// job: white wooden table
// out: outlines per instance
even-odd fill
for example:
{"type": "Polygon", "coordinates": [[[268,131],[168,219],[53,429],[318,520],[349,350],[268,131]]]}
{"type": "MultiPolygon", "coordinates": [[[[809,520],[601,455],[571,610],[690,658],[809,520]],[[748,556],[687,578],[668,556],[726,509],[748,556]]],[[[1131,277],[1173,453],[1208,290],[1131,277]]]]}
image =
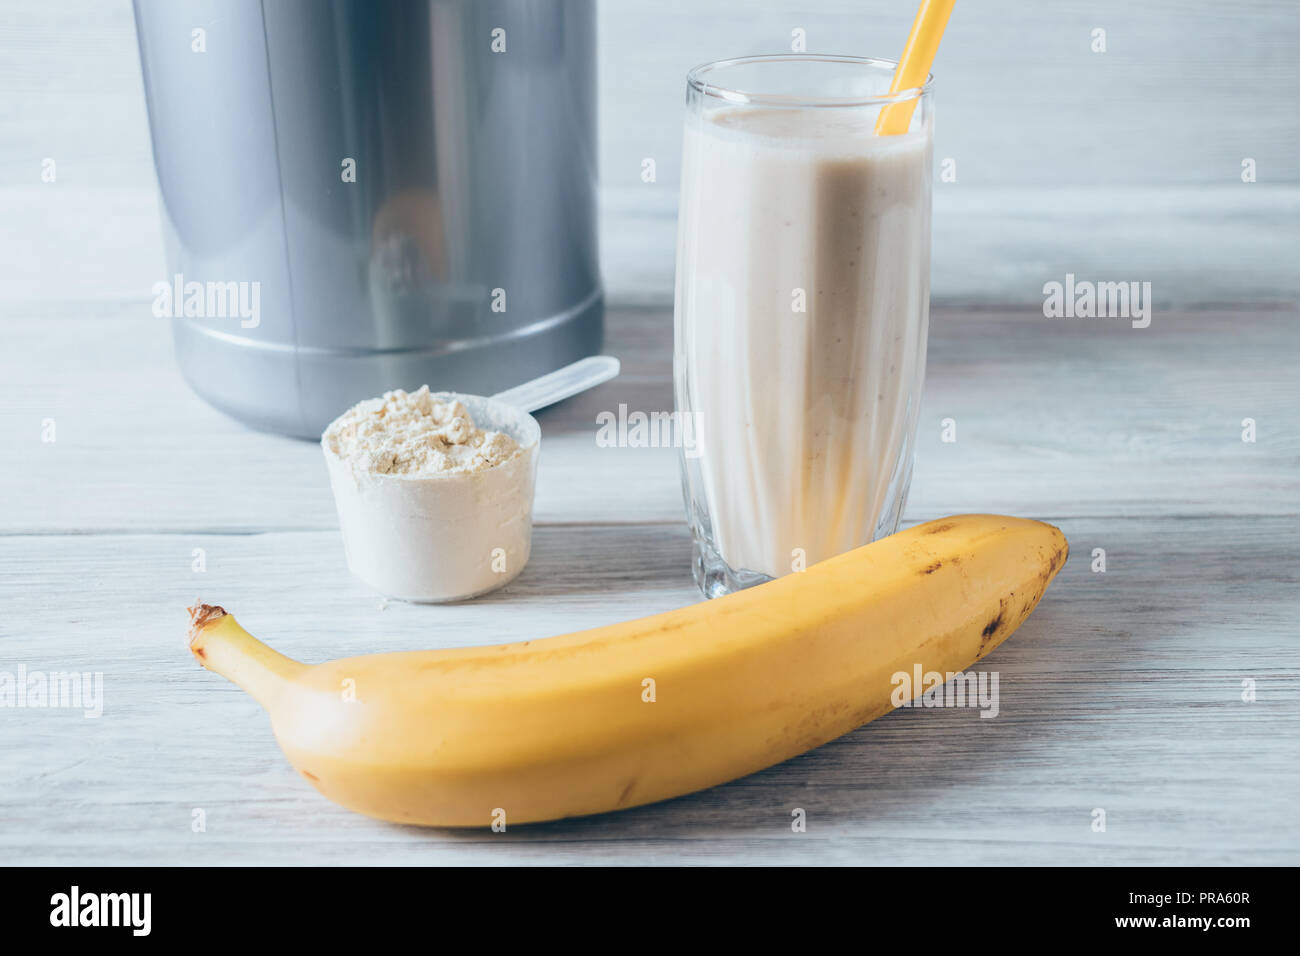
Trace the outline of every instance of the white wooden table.
{"type": "Polygon", "coordinates": [[[425,830],[376,823],[329,804],[293,772],[277,750],[265,716],[248,696],[189,659],[185,607],[197,597],[224,605],[277,648],[309,662],[362,652],[535,638],[696,602],[673,450],[596,447],[598,411],[670,409],[670,313],[664,309],[612,311],[607,350],[623,359],[621,378],[539,415],[544,430],[533,561],[515,584],[481,601],[446,608],[382,603],[347,575],[319,449],[313,445],[251,432],[213,412],[187,390],[172,363],[168,330],[140,302],[108,298],[71,309],[9,304],[0,323],[0,671],[102,671],[103,716],[67,709],[0,709],[0,842],[4,862],[61,863],[1111,863],[1300,863],[1300,590],[1300,390],[1293,365],[1300,349],[1296,312],[1223,309],[1156,315],[1149,330],[1103,320],[1048,321],[1035,312],[937,311],[908,523],[954,512],[997,511],[1048,519],[1064,529],[1073,547],[1070,561],[1026,626],[979,666],[1000,673],[1000,716],[988,720],[972,709],[898,711],[811,753],[737,782],[660,805],[495,834],[425,830]],[[807,810],[807,833],[790,831],[793,807],[807,810]],[[956,419],[957,442],[941,442],[941,419],[956,419]],[[1257,441],[1242,442],[1242,419],[1256,420],[1257,441]],[[1106,832],[1093,831],[1094,809],[1106,810],[1106,832]],[[1092,570],[1097,548],[1105,551],[1106,572],[1092,570]],[[204,810],[205,832],[192,830],[195,809],[204,810]],[[1258,699],[1242,701],[1248,678],[1258,699]]]}

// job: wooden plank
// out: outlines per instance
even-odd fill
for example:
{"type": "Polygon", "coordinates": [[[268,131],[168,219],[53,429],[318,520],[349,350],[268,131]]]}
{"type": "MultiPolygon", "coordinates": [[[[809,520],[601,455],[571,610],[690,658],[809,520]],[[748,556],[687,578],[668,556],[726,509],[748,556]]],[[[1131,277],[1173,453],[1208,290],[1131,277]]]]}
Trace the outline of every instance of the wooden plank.
{"type": "MultiPolygon", "coordinates": [[[[1300,275],[1284,252],[1300,246],[1300,186],[1263,183],[1200,187],[989,188],[935,182],[931,297],[941,308],[1042,306],[1044,282],[1063,281],[1067,272],[1092,281],[1151,282],[1151,295],[1160,311],[1239,304],[1273,307],[1300,300],[1300,275]]],[[[0,315],[38,311],[76,315],[103,302],[137,303],[146,316],[153,283],[171,276],[164,262],[159,204],[153,188],[103,188],[65,180],[52,185],[0,188],[0,220],[14,225],[0,232],[0,315]]],[[[600,193],[602,266],[609,298],[614,305],[671,307],[675,264],[677,184],[662,182],[649,186],[603,188],[600,193]]]]}
{"type": "MultiPolygon", "coordinates": [[[[1031,7],[1014,0],[989,0],[956,8],[938,62],[936,162],[956,161],[956,182],[936,182],[934,293],[940,303],[1025,304],[1039,300],[1042,283],[1070,271],[1099,280],[1148,280],[1164,304],[1294,301],[1300,288],[1290,252],[1300,241],[1300,137],[1291,106],[1300,96],[1300,66],[1291,54],[1300,35],[1300,8],[1288,0],[1251,0],[1227,8],[1215,0],[1134,4],[1118,0],[1072,0],[1031,7]],[[1091,31],[1107,30],[1107,53],[1091,52],[1091,31]],[[1242,83],[1267,92],[1242,109],[1242,83]],[[1242,161],[1255,160],[1257,182],[1241,183],[1242,161]],[[1001,108],[1014,87],[1016,110],[1001,108]]],[[[130,4],[124,0],[10,0],[0,19],[0,222],[0,300],[88,297],[143,293],[166,270],[161,264],[150,142],[130,4]],[[41,163],[56,160],[58,184],[41,184],[41,163]]],[[[864,6],[857,0],[767,4],[757,13],[735,0],[675,0],[644,4],[601,2],[599,19],[600,152],[603,266],[612,302],[664,304],[671,297],[684,75],[689,66],[718,57],[789,50],[792,29],[804,29],[810,52],[896,54],[905,39],[913,9],[908,4],[864,6]],[[642,182],[643,160],[656,160],[655,182],[642,182]]]]}
{"type": "MultiPolygon", "coordinates": [[[[1291,303],[1300,298],[1300,274],[1279,256],[1280,250],[1300,247],[1300,187],[1292,185],[1227,183],[1197,187],[1028,187],[978,187],[965,182],[945,183],[935,180],[932,253],[932,300],[941,307],[1042,307],[1044,282],[1063,281],[1067,272],[1091,281],[1149,282],[1156,308],[1165,311],[1214,305],[1291,303]]],[[[677,184],[661,182],[653,186],[606,187],[603,191],[602,250],[606,279],[621,305],[672,306],[675,261],[677,184]]]]}
{"type": "MultiPolygon", "coordinates": [[[[1289,105],[1300,98],[1300,66],[1291,54],[1300,36],[1300,11],[1288,0],[1244,0],[1229,7],[1213,0],[1160,0],[1138,4],[1117,0],[1057,0],[1049,4],[1025,4],[1016,0],[989,0],[955,7],[936,60],[936,156],[957,158],[958,182],[981,187],[1050,187],[1098,185],[1205,185],[1239,181],[1242,157],[1253,156],[1270,183],[1300,183],[1300,133],[1289,105]],[[1239,82],[1269,92],[1242,110],[1239,82]],[[1229,56],[1249,51],[1242,63],[1207,64],[1205,54],[1229,56]],[[1092,52],[1093,29],[1106,30],[1106,53],[1092,52]]],[[[642,158],[655,158],[658,184],[676,183],[686,70],[700,63],[753,54],[790,53],[793,29],[803,29],[808,52],[897,58],[905,44],[915,4],[869,4],[851,0],[765,2],[758,11],[732,0],[669,0],[642,4],[605,0],[600,9],[601,171],[607,183],[631,187],[641,185],[642,158]]]]}
{"type": "MultiPolygon", "coordinates": [[[[1258,159],[1261,181],[1300,183],[1300,136],[1290,107],[1300,96],[1300,69],[1292,53],[1300,36],[1300,16],[1291,0],[1243,0],[1228,7],[1215,0],[1164,0],[1139,4],[1118,0],[1060,0],[1049,5],[1026,5],[1015,0],[988,0],[955,8],[936,66],[941,155],[959,158],[960,180],[981,186],[1220,183],[1237,178],[1243,155],[1258,159]],[[1239,91],[1244,83],[1266,92],[1243,110],[1239,91]],[[1107,30],[1107,52],[1092,53],[1092,30],[1107,30]],[[1016,110],[1004,107],[1013,85],[1016,110]]],[[[676,183],[684,73],[695,64],[725,57],[790,51],[794,29],[804,30],[809,52],[896,57],[905,40],[915,8],[910,4],[863,4],[856,0],[765,3],[758,12],[738,0],[661,0],[652,4],[605,0],[598,5],[601,160],[602,175],[613,185],[639,184],[643,157],[656,157],[660,183],[676,183]]],[[[54,156],[108,186],[148,186],[152,176],[131,4],[125,0],[9,0],[0,11],[0,94],[8,105],[7,122],[0,125],[0,181],[20,181],[33,175],[42,157],[54,156]]]]}
{"type": "MultiPolygon", "coordinates": [[[[1133,329],[1120,320],[1048,320],[1032,313],[939,312],[934,318],[909,515],[917,517],[981,510],[1033,515],[1295,514],[1300,500],[1300,389],[1291,366],[1300,335],[1294,312],[1157,313],[1149,329],[1133,329]],[[1241,441],[1243,418],[1257,420],[1258,441],[1241,441]],[[957,442],[943,442],[942,421],[955,419],[957,442]]],[[[122,304],[64,315],[54,307],[18,312],[0,328],[0,452],[8,466],[0,470],[0,532],[320,529],[337,527],[320,452],[314,445],[251,432],[202,404],[181,381],[170,354],[170,332],[140,304],[122,304]],[[56,422],[56,442],[42,442],[42,422],[56,422]]],[[[671,316],[664,310],[615,310],[609,317],[608,349],[625,361],[621,378],[541,414],[544,437],[536,509],[539,522],[682,522],[676,449],[597,447],[597,417],[601,412],[671,410],[671,316]]]]}
{"type": "Polygon", "coordinates": [[[1250,519],[1062,519],[1074,554],[1031,620],[977,669],[999,672],[999,716],[986,720],[970,709],[901,710],[812,753],[734,783],[657,806],[493,834],[416,830],[370,821],[330,805],[295,776],[276,748],[265,717],[246,695],[192,663],[184,647],[184,605],[197,595],[227,604],[252,629],[286,652],[311,661],[362,652],[523,639],[681,606],[699,599],[688,577],[686,534],[677,526],[539,528],[535,558],[519,582],[483,602],[442,608],[380,603],[347,578],[333,533],[9,537],[0,549],[0,669],[103,671],[105,711],[95,720],[67,710],[7,710],[0,714],[0,837],[15,862],[366,863],[754,863],[1254,863],[1300,863],[1300,835],[1291,823],[1300,792],[1295,724],[1300,715],[1300,653],[1293,624],[1300,611],[1300,573],[1290,547],[1300,529],[1294,516],[1250,519]],[[808,833],[790,832],[790,811],[799,806],[808,812],[808,833]],[[1107,572],[1090,570],[1092,547],[1106,547],[1107,572]],[[192,572],[190,548],[206,548],[207,572],[192,572]],[[192,809],[206,810],[207,832],[190,832],[192,809]],[[1091,812],[1107,809],[1107,832],[1091,832],[1091,812]],[[1257,680],[1258,702],[1240,700],[1245,678],[1257,680]]]}

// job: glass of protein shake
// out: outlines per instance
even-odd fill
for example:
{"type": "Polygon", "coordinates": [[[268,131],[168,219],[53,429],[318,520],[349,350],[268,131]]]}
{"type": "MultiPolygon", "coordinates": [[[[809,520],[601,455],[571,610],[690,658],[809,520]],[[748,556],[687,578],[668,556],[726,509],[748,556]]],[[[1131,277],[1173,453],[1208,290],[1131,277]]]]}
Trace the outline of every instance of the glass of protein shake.
{"type": "Polygon", "coordinates": [[[896,63],[866,57],[797,55],[745,57],[703,65],[688,74],[676,276],[674,365],[676,404],[685,436],[681,456],[685,502],[694,540],[693,575],[706,594],[713,597],[784,575],[897,531],[907,495],[924,370],[928,326],[933,105],[930,85],[889,94],[896,63]],[[911,102],[911,122],[900,135],[877,135],[877,119],[887,105],[911,102]]]}

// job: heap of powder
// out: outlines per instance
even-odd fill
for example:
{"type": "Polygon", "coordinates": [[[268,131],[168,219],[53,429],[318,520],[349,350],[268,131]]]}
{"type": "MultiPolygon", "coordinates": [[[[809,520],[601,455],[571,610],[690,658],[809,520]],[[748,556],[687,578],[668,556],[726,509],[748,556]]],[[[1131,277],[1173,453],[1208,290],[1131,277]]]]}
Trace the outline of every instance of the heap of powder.
{"type": "Polygon", "coordinates": [[[464,404],[454,399],[441,400],[425,386],[412,393],[401,390],[388,391],[381,397],[360,402],[332,424],[323,437],[325,445],[358,473],[403,475],[416,477],[480,472],[511,459],[520,452],[520,446],[510,435],[477,427],[464,404]]]}

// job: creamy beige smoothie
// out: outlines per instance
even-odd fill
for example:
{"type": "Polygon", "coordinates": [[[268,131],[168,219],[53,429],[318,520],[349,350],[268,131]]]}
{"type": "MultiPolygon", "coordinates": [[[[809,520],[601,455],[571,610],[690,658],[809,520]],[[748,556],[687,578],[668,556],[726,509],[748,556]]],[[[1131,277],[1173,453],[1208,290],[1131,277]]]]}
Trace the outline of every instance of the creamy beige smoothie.
{"type": "Polygon", "coordinates": [[[701,541],[741,577],[776,577],[856,547],[896,530],[906,492],[925,361],[929,289],[931,142],[928,125],[901,136],[874,136],[875,110],[796,108],[724,109],[688,116],[685,133],[676,297],[675,360],[678,410],[691,415],[701,446],[683,459],[687,505],[699,550],[701,541]]]}

